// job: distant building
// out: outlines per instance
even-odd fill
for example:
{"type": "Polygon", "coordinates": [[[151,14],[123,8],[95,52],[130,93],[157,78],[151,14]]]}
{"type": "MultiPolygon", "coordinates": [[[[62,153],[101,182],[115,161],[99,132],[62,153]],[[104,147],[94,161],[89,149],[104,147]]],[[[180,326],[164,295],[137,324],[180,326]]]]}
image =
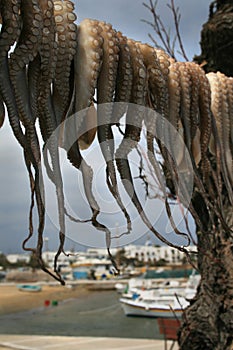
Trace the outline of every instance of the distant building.
{"type": "MultiPolygon", "coordinates": [[[[153,246],[149,240],[148,240],[145,245],[127,245],[120,248],[111,248],[111,253],[114,257],[120,249],[124,249],[124,253],[125,257],[129,259],[134,259],[146,263],[150,263],[152,264],[157,262],[163,260],[171,264],[181,264],[185,255],[180,251],[176,249],[169,246],[153,246]]],[[[89,248],[84,252],[80,252],[76,253],[72,252],[67,252],[66,251],[67,255],[61,254],[58,260],[58,266],[67,267],[76,263],[82,263],[83,261],[96,259],[106,261],[104,260],[109,259],[108,253],[106,248],[89,248]]],[[[7,260],[11,263],[17,263],[21,262],[25,263],[29,263],[30,259],[30,254],[10,254],[6,256],[7,260]]],[[[54,268],[54,259],[57,252],[50,251],[46,251],[42,253],[42,257],[44,261],[49,267],[54,268]]],[[[196,251],[196,246],[190,246],[188,250],[196,251]]]]}
{"type": "MultiPolygon", "coordinates": [[[[124,247],[125,251],[125,257],[129,259],[136,259],[139,261],[147,263],[155,263],[161,260],[163,260],[167,262],[167,263],[176,264],[181,264],[183,259],[185,255],[180,251],[176,249],[169,246],[153,246],[149,244],[148,244],[141,246],[129,245],[124,247]]],[[[189,247],[189,250],[196,251],[196,247],[189,247]]]]}
{"type": "Polygon", "coordinates": [[[30,259],[30,255],[28,254],[9,254],[7,255],[6,256],[7,260],[12,264],[19,263],[29,263],[30,259]]]}

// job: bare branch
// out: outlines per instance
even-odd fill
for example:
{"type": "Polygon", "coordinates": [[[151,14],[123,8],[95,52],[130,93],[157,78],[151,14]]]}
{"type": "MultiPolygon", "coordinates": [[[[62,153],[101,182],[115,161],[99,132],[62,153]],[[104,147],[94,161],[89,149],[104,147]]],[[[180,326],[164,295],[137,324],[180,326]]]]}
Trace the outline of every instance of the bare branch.
{"type": "Polygon", "coordinates": [[[180,12],[179,7],[175,7],[175,3],[174,0],[170,0],[170,3],[167,4],[168,8],[171,10],[173,17],[175,28],[175,33],[172,39],[171,34],[171,29],[166,27],[163,21],[158,14],[157,6],[158,4],[158,0],[155,1],[149,0],[149,4],[143,2],[143,4],[151,13],[153,18],[152,22],[145,20],[141,20],[151,26],[159,39],[163,45],[159,45],[156,39],[149,33],[149,37],[152,41],[156,47],[161,48],[167,52],[170,56],[176,60],[175,49],[177,40],[179,48],[176,52],[180,55],[187,61],[189,60],[186,54],[180,33],[180,24],[181,16],[180,12]]]}
{"type": "MultiPolygon", "coordinates": [[[[175,59],[175,55],[171,45],[170,42],[170,34],[169,32],[164,25],[163,22],[160,17],[157,13],[157,8],[158,0],[153,3],[153,1],[149,0],[149,4],[143,3],[143,7],[144,5],[151,13],[153,18],[153,22],[151,22],[143,20],[142,21],[150,25],[156,33],[159,38],[160,39],[162,44],[162,48],[165,49],[168,54],[175,59]]],[[[154,43],[157,44],[156,40],[153,40],[154,43]]],[[[157,45],[156,46],[161,48],[161,46],[157,45]]]]}
{"type": "Polygon", "coordinates": [[[176,33],[180,48],[182,55],[186,61],[190,61],[189,60],[184,49],[184,48],[180,33],[180,26],[179,28],[180,23],[181,15],[179,11],[179,7],[175,8],[175,5],[174,0],[171,0],[171,5],[168,4],[167,6],[171,9],[174,19],[175,26],[176,30],[176,33]]]}

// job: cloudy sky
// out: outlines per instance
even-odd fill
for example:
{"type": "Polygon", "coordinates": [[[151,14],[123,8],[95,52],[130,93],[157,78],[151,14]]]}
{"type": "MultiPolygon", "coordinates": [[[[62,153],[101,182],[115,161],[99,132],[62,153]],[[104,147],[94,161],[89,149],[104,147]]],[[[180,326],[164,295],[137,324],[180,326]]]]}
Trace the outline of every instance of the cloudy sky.
{"type": "MultiPolygon", "coordinates": [[[[22,150],[15,140],[6,120],[4,125],[0,131],[0,231],[0,251],[7,253],[11,253],[21,251],[21,246],[22,240],[26,237],[28,228],[28,211],[30,203],[30,197],[28,179],[23,160],[22,150]]],[[[137,40],[150,43],[148,33],[153,34],[150,27],[141,20],[152,20],[150,13],[142,4],[142,0],[75,0],[77,17],[79,22],[87,17],[106,21],[112,23],[114,28],[121,31],[127,36],[137,40]]],[[[202,25],[208,18],[208,9],[210,1],[196,0],[176,0],[176,5],[180,7],[181,16],[181,32],[185,49],[190,61],[194,55],[200,53],[199,43],[200,39],[200,32],[202,25]]],[[[45,236],[49,237],[49,248],[54,250],[57,246],[56,239],[57,231],[50,213],[48,213],[45,236]]],[[[158,6],[161,17],[166,25],[171,26],[171,34],[173,31],[171,14],[166,4],[169,1],[164,0],[158,0],[158,6]]],[[[84,245],[88,245],[88,238],[84,238],[88,229],[82,227],[80,229],[85,235],[80,238],[74,237],[71,234],[68,240],[68,249],[72,247],[78,248],[78,242],[84,245]]],[[[74,182],[69,182],[69,189],[72,186],[77,186],[78,180],[74,174],[71,175],[74,182]]],[[[125,243],[129,243],[133,240],[139,238],[140,234],[137,234],[125,243]]],[[[115,229],[117,234],[118,227],[118,223],[116,218],[115,229]]],[[[163,218],[159,226],[163,227],[165,224],[163,218]]],[[[101,181],[101,171],[99,171],[100,181],[101,181]]],[[[141,232],[146,233],[145,227],[141,232]]],[[[103,236],[99,241],[104,242],[103,236]]],[[[102,234],[94,232],[97,236],[102,234]]],[[[107,197],[106,204],[110,200],[107,197]]],[[[72,190],[70,195],[72,198],[72,190]]]]}

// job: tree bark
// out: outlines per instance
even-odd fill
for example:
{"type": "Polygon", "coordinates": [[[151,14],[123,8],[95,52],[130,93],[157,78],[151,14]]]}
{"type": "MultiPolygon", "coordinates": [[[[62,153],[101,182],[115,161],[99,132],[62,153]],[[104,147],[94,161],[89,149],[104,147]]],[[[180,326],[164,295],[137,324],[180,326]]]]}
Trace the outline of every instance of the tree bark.
{"type": "MultiPolygon", "coordinates": [[[[211,219],[206,208],[204,201],[200,195],[195,194],[192,202],[201,221],[204,227],[204,232],[197,228],[198,244],[198,267],[201,275],[201,279],[196,296],[191,302],[183,316],[183,321],[179,335],[179,340],[180,350],[233,350],[233,238],[232,233],[225,229],[221,224],[217,218],[211,219]]],[[[194,58],[197,63],[201,64],[206,72],[214,71],[212,72],[220,71],[229,76],[233,76],[233,0],[218,0],[211,3],[209,19],[203,26],[201,34],[201,55],[194,58]]],[[[233,209],[231,204],[226,200],[224,202],[224,216],[229,227],[233,228],[233,209]]],[[[226,198],[226,193],[222,193],[222,199],[226,198]]]]}
{"type": "MultiPolygon", "coordinates": [[[[223,229],[217,219],[213,225],[206,211],[202,200],[197,196],[193,202],[207,232],[198,232],[198,267],[202,277],[196,296],[188,308],[183,315],[183,321],[179,336],[179,340],[180,350],[233,350],[233,237],[223,229]]],[[[227,211],[227,222],[230,227],[233,221],[233,214],[231,205],[226,205],[227,211]]]]}
{"type": "Polygon", "coordinates": [[[201,34],[201,56],[195,56],[194,59],[197,63],[201,64],[206,72],[213,72],[220,71],[228,76],[233,76],[233,59],[232,61],[233,53],[233,5],[232,0],[218,0],[211,3],[210,8],[209,20],[204,24],[201,34]]]}

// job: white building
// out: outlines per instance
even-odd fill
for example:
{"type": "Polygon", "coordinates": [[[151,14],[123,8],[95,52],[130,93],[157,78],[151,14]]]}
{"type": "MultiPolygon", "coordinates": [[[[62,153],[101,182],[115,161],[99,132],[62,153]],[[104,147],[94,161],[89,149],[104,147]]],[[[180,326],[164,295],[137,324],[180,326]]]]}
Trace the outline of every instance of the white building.
{"type": "MultiPolygon", "coordinates": [[[[137,259],[138,261],[155,263],[159,261],[160,260],[164,260],[168,263],[176,264],[180,264],[185,256],[182,252],[175,248],[173,248],[169,246],[153,246],[147,243],[147,244],[142,246],[130,245],[124,247],[125,252],[125,256],[129,259],[137,259]]],[[[197,250],[195,246],[191,246],[193,247],[189,247],[189,251],[195,251],[197,250]]]]}
{"type": "MultiPolygon", "coordinates": [[[[178,250],[169,246],[153,246],[148,240],[145,245],[127,245],[123,247],[119,248],[115,248],[111,249],[111,253],[114,257],[119,250],[124,249],[124,253],[126,258],[131,259],[136,259],[139,261],[147,263],[148,262],[152,263],[152,264],[162,260],[166,261],[167,263],[178,264],[182,263],[182,261],[185,255],[178,250]]],[[[82,262],[89,259],[95,259],[104,260],[109,258],[108,253],[106,248],[88,248],[86,252],[66,252],[67,256],[63,254],[60,255],[58,261],[58,265],[63,266],[69,266],[76,263],[82,262]]],[[[30,260],[30,254],[10,254],[6,256],[10,263],[14,263],[23,262],[28,263],[30,260]]],[[[54,259],[57,252],[50,251],[46,251],[42,253],[42,257],[44,261],[49,267],[54,268],[54,259]]],[[[195,251],[198,249],[194,246],[190,246],[189,249],[191,251],[195,251]]]]}
{"type": "Polygon", "coordinates": [[[13,264],[18,263],[29,263],[30,259],[30,255],[28,254],[10,254],[6,255],[7,260],[11,263],[13,264]]]}

